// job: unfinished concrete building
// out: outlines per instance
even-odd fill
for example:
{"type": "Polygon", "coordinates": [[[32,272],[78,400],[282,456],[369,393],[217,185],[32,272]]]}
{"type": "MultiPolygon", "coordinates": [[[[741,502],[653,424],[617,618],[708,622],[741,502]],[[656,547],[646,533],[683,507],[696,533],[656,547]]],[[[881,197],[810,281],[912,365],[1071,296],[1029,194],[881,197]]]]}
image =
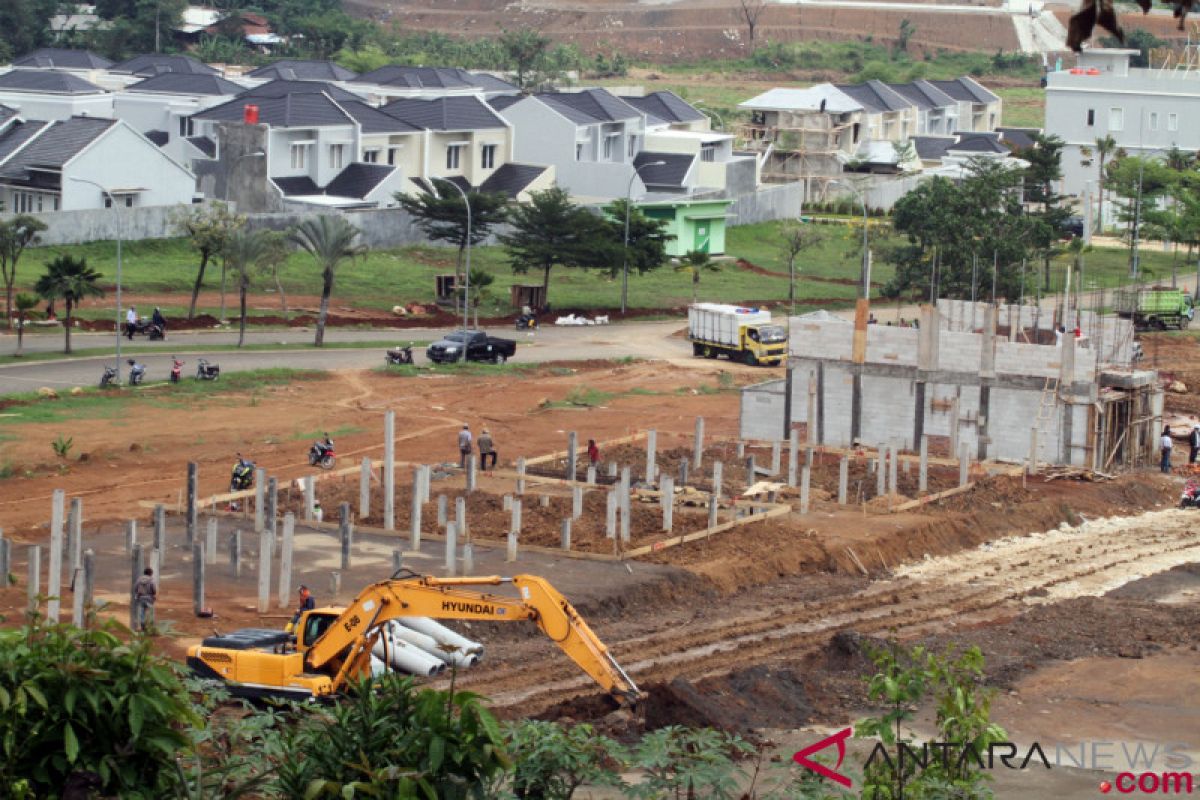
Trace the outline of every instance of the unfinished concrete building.
{"type": "Polygon", "coordinates": [[[814,446],[839,447],[892,445],[914,452],[925,438],[930,453],[986,461],[1066,464],[1106,472],[1154,463],[1162,420],[1163,397],[1157,373],[1135,367],[1132,331],[1125,322],[1083,313],[1079,333],[1055,338],[1053,314],[1026,307],[940,301],[939,307],[922,306],[919,329],[866,323],[862,313],[858,325],[825,315],[791,320],[788,377],[747,387],[742,393],[741,437],[769,441],[785,438],[794,427],[814,446]]]}

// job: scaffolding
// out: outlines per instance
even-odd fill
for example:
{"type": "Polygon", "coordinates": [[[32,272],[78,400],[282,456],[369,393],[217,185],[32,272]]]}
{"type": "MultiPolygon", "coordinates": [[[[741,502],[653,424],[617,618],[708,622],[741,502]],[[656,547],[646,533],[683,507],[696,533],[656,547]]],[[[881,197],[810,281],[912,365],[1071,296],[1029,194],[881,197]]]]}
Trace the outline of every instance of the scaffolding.
{"type": "Polygon", "coordinates": [[[826,111],[805,110],[799,111],[755,112],[751,122],[739,125],[737,133],[744,149],[759,153],[763,157],[762,178],[769,182],[803,181],[815,192],[814,201],[822,201],[826,197],[829,182],[841,173],[841,165],[836,156],[842,152],[843,137],[859,123],[851,119],[835,119],[835,115],[826,111]]]}

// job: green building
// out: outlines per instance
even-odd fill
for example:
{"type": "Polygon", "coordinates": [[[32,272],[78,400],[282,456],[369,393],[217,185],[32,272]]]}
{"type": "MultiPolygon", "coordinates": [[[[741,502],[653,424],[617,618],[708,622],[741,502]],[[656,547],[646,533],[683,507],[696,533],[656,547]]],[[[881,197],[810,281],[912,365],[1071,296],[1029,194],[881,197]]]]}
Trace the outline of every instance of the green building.
{"type": "Polygon", "coordinates": [[[666,251],[669,256],[680,257],[692,250],[699,250],[714,255],[725,253],[725,237],[728,208],[734,201],[730,199],[689,200],[681,199],[638,204],[636,205],[646,217],[667,222],[666,232],[676,237],[666,243],[666,251]]]}

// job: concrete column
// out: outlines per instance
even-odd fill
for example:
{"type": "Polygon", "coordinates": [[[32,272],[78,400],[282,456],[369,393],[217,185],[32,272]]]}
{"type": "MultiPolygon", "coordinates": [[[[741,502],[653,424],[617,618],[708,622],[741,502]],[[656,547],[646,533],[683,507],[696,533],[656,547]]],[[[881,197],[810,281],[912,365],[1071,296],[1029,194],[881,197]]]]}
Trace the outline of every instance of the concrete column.
{"type": "Polygon", "coordinates": [[[708,508],[708,529],[715,528],[717,524],[719,503],[718,496],[714,493],[710,493],[708,508]]]}
{"type": "Polygon", "coordinates": [[[586,478],[586,483],[589,485],[596,485],[596,470],[595,466],[589,465],[587,469],[586,478]]]}
{"type": "Polygon", "coordinates": [[[808,382],[806,428],[806,445],[810,450],[818,444],[818,425],[817,396],[818,380],[816,371],[810,371],[808,382]]]}
{"type": "MultiPolygon", "coordinates": [[[[468,460],[468,465],[465,471],[465,489],[467,493],[473,492],[476,486],[477,472],[477,463],[472,455],[468,460]]],[[[425,478],[428,480],[428,476],[425,478]]]]}
{"type": "Polygon", "coordinates": [[[661,494],[660,498],[660,502],[663,518],[662,527],[664,531],[670,533],[673,528],[674,486],[674,479],[670,476],[663,476],[660,485],[661,494]]]}
{"type": "Polygon", "coordinates": [[[839,467],[839,477],[838,496],[837,501],[839,505],[846,505],[848,497],[848,476],[849,458],[844,455],[840,458],[839,467]]]}
{"type": "Polygon", "coordinates": [[[422,504],[430,503],[431,499],[432,466],[428,465],[422,465],[420,468],[421,472],[422,504]]]}
{"type": "Polygon", "coordinates": [[[413,475],[410,516],[410,549],[419,551],[421,539],[421,522],[422,509],[421,496],[422,492],[421,485],[421,468],[415,468],[413,475]]]}
{"type": "Polygon", "coordinates": [[[539,497],[540,504],[542,508],[548,508],[550,504],[550,499],[548,495],[543,495],[539,497]]]}
{"type": "Polygon", "coordinates": [[[609,462],[607,465],[607,473],[609,478],[617,478],[619,469],[617,462],[609,462]]]}
{"type": "Polygon", "coordinates": [[[383,526],[386,531],[395,531],[395,411],[389,410],[385,413],[384,426],[383,500],[383,526]]]}
{"type": "Polygon", "coordinates": [[[1028,475],[1035,475],[1038,471],[1039,454],[1038,451],[1038,428],[1034,425],[1030,430],[1030,446],[1028,464],[1028,475]]]}
{"type": "Polygon", "coordinates": [[[336,601],[340,596],[341,580],[341,573],[337,571],[330,571],[330,597],[336,601]]]}
{"type": "Polygon", "coordinates": [[[959,486],[965,486],[968,481],[970,461],[969,448],[964,442],[959,451],[959,486]]]}
{"type": "Polygon", "coordinates": [[[304,487],[304,518],[306,522],[311,522],[314,518],[315,494],[315,483],[314,476],[307,476],[303,479],[304,487]]]}
{"type": "Polygon", "coordinates": [[[995,358],[997,315],[998,308],[993,304],[987,304],[984,309],[983,325],[981,347],[981,354],[980,377],[995,377],[995,358]]]}
{"type": "Polygon", "coordinates": [[[460,538],[465,542],[470,540],[468,527],[466,505],[465,498],[460,496],[455,499],[455,521],[456,529],[460,538]]]}
{"type": "Polygon", "coordinates": [[[206,563],[211,564],[215,564],[217,555],[217,543],[218,521],[214,516],[207,519],[205,543],[206,555],[206,563]]]}
{"type": "Polygon", "coordinates": [[[70,572],[73,576],[82,566],[82,499],[77,497],[71,499],[67,516],[67,544],[66,551],[70,572]]]}
{"type": "Polygon", "coordinates": [[[370,514],[370,488],[372,473],[371,462],[370,458],[364,457],[361,464],[360,477],[359,507],[358,514],[360,519],[366,519],[370,514]]]}
{"type": "Polygon", "coordinates": [[[878,459],[876,469],[876,496],[883,496],[886,492],[886,460],[887,454],[886,445],[881,443],[878,447],[878,459]]]}
{"type": "Polygon", "coordinates": [[[94,550],[88,549],[84,551],[83,560],[83,602],[85,611],[91,610],[95,605],[94,600],[95,578],[96,573],[95,554],[94,550]]]}
{"type": "Polygon", "coordinates": [[[896,494],[898,482],[898,447],[896,443],[892,443],[889,447],[888,478],[889,494],[896,494]]]}
{"type": "Polygon", "coordinates": [[[341,503],[339,507],[339,533],[341,553],[341,568],[344,571],[351,568],[352,532],[349,503],[341,503]]]}
{"type": "Polygon", "coordinates": [[[437,523],[440,528],[444,529],[447,523],[448,505],[448,498],[444,495],[438,495],[437,500],[437,523]]]}
{"type": "Polygon", "coordinates": [[[242,534],[240,530],[235,530],[231,535],[229,541],[229,555],[231,572],[234,578],[240,578],[241,564],[242,534]]]}
{"type": "Polygon", "coordinates": [[[277,478],[272,476],[268,479],[266,497],[266,508],[265,529],[271,536],[273,547],[277,545],[278,535],[277,517],[278,505],[278,483],[277,478]]]}
{"type": "Polygon", "coordinates": [[[455,523],[451,522],[447,524],[445,544],[445,569],[447,576],[456,576],[457,564],[456,552],[457,548],[457,529],[455,523]]]}
{"type": "Polygon", "coordinates": [[[136,520],[128,520],[126,526],[125,549],[125,553],[131,553],[133,546],[137,541],[137,524],[136,520]]]}
{"type": "Polygon", "coordinates": [[[631,528],[630,467],[623,467],[621,475],[619,500],[621,509],[620,534],[622,542],[630,542],[631,528]]]}
{"type": "Polygon", "coordinates": [[[399,573],[403,568],[403,551],[399,549],[392,550],[392,574],[395,575],[399,573]]]}
{"type": "Polygon", "coordinates": [[[571,551],[571,520],[568,516],[561,521],[560,540],[560,548],[567,551],[571,551]]]}
{"type": "Polygon", "coordinates": [[[773,476],[777,476],[780,474],[781,466],[781,454],[782,446],[780,441],[772,441],[771,464],[771,472],[773,476]]]}
{"type": "Polygon", "coordinates": [[[787,485],[794,488],[796,486],[798,463],[799,435],[799,431],[793,428],[789,433],[788,473],[787,474],[787,485]]]}
{"type": "Polygon", "coordinates": [[[615,539],[617,526],[617,516],[618,498],[615,491],[609,490],[606,495],[606,524],[605,531],[607,539],[615,539]]]}
{"type": "Polygon", "coordinates": [[[205,608],[205,563],[203,546],[197,543],[192,546],[193,566],[193,591],[194,613],[198,618],[205,608]]]}
{"type": "Polygon", "coordinates": [[[160,555],[166,548],[166,512],[164,504],[155,505],[153,518],[154,524],[154,528],[153,549],[159,551],[160,555]]]}
{"type": "Polygon", "coordinates": [[[565,478],[571,481],[575,481],[577,477],[577,432],[571,430],[568,435],[565,478]]]}
{"type": "Polygon", "coordinates": [[[712,490],[718,500],[722,497],[723,485],[723,463],[720,461],[715,461],[712,470],[712,490]]]}
{"type": "Polygon", "coordinates": [[[959,452],[959,400],[956,395],[951,401],[949,429],[950,447],[951,454],[959,452]]]}
{"type": "Polygon", "coordinates": [[[198,464],[190,461],[187,465],[187,498],[185,510],[185,521],[186,541],[189,548],[194,544],[196,538],[198,519],[197,515],[198,483],[198,464]]]}
{"type": "Polygon", "coordinates": [[[134,585],[143,572],[144,568],[144,562],[143,549],[142,545],[135,543],[132,549],[131,558],[131,575],[129,587],[130,609],[130,628],[133,629],[136,623],[133,590],[134,585]]]}
{"type": "Polygon", "coordinates": [[[583,508],[583,489],[577,485],[572,488],[572,505],[571,520],[578,519],[581,517],[583,508]]]}
{"type": "Polygon", "coordinates": [[[261,533],[264,529],[264,513],[265,509],[264,498],[266,475],[265,470],[261,468],[256,468],[255,473],[255,484],[254,488],[255,494],[254,527],[256,533],[261,533]]]}
{"type": "Polygon", "coordinates": [[[516,464],[517,475],[518,474],[515,491],[516,495],[520,496],[524,494],[525,488],[526,461],[524,456],[518,456],[516,464]]]}
{"type": "Polygon", "coordinates": [[[811,469],[807,464],[801,471],[800,496],[800,513],[807,514],[810,508],[810,491],[811,469]]]}
{"type": "Polygon", "coordinates": [[[657,466],[656,462],[657,454],[657,432],[654,428],[647,431],[646,442],[646,475],[645,479],[647,483],[655,483],[657,472],[657,466]]]}
{"type": "Polygon", "coordinates": [[[49,568],[47,586],[48,601],[47,606],[47,618],[52,624],[59,621],[62,587],[63,547],[63,536],[65,495],[64,491],[55,489],[52,496],[52,516],[49,549],[49,568]]]}
{"type": "Polygon", "coordinates": [[[693,452],[692,466],[696,471],[700,470],[702,466],[705,428],[705,421],[703,417],[697,417],[695,421],[693,452]]]}
{"type": "Polygon", "coordinates": [[[688,485],[689,461],[686,459],[681,459],[679,463],[680,469],[679,471],[678,484],[681,488],[688,485]]]}
{"type": "Polygon", "coordinates": [[[511,510],[510,533],[519,536],[521,528],[522,504],[522,500],[518,498],[513,499],[511,510]]]}
{"type": "Polygon", "coordinates": [[[518,551],[518,538],[516,534],[509,532],[506,538],[506,562],[511,563],[517,561],[518,551]]]}
{"type": "Polygon", "coordinates": [[[462,548],[462,567],[464,576],[470,576],[474,574],[473,551],[473,545],[470,541],[466,541],[462,548]]]}
{"type": "Polygon", "coordinates": [[[739,439],[736,443],[736,455],[737,459],[742,460],[745,456],[745,442],[739,439]]]}
{"type": "Polygon", "coordinates": [[[270,534],[265,531],[259,532],[258,586],[258,599],[257,606],[259,614],[265,614],[269,610],[270,604],[271,568],[273,546],[270,534]]]}
{"type": "Polygon", "coordinates": [[[754,485],[757,480],[757,471],[755,462],[755,458],[752,454],[751,456],[746,457],[746,486],[749,487],[754,485]]]}
{"type": "Polygon", "coordinates": [[[287,608],[290,602],[293,562],[295,517],[291,512],[284,516],[283,520],[278,591],[278,605],[282,608],[287,608]]]}
{"type": "Polygon", "coordinates": [[[84,626],[85,601],[83,584],[84,582],[82,562],[82,555],[81,553],[80,565],[77,569],[72,571],[71,587],[72,597],[72,624],[80,629],[84,626]]]}
{"type": "Polygon", "coordinates": [[[923,494],[927,492],[928,488],[928,446],[929,442],[928,435],[922,435],[920,442],[920,450],[918,480],[918,491],[923,494]]]}

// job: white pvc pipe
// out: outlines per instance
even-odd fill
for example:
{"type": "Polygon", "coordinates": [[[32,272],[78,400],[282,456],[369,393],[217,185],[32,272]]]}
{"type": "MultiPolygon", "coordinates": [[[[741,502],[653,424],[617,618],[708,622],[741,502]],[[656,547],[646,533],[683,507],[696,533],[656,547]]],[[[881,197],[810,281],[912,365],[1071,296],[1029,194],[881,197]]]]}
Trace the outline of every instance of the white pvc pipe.
{"type": "Polygon", "coordinates": [[[479,654],[455,651],[451,652],[444,649],[438,641],[431,637],[402,625],[398,625],[395,632],[396,639],[404,641],[443,663],[461,667],[471,667],[477,664],[479,660],[479,654]]]}
{"type": "Polygon", "coordinates": [[[455,631],[429,618],[423,617],[405,617],[397,620],[402,625],[431,637],[441,644],[449,645],[458,648],[460,652],[469,654],[473,653],[482,657],[483,647],[481,643],[468,639],[455,631]]]}
{"type": "Polygon", "coordinates": [[[411,674],[432,677],[441,673],[445,668],[445,663],[428,653],[397,636],[395,632],[399,626],[388,624],[382,627],[381,633],[372,650],[373,657],[387,662],[391,668],[411,674]]]}

